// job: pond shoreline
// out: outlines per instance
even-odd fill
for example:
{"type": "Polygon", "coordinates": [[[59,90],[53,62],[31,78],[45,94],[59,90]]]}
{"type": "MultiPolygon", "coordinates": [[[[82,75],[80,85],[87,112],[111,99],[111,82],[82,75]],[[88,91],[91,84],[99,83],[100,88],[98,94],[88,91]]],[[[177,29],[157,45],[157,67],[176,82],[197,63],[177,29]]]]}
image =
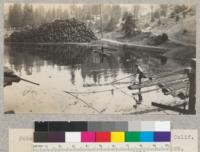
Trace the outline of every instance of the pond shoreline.
{"type": "Polygon", "coordinates": [[[154,46],[146,45],[140,45],[133,43],[127,43],[120,41],[118,41],[110,39],[99,39],[101,40],[93,41],[92,41],[88,43],[70,42],[48,42],[44,43],[26,42],[5,42],[5,44],[18,45],[27,45],[50,46],[54,46],[75,45],[83,46],[94,47],[102,47],[106,49],[116,50],[123,49],[134,49],[136,51],[142,51],[146,52],[158,53],[160,54],[165,53],[169,51],[167,48],[154,46]]]}

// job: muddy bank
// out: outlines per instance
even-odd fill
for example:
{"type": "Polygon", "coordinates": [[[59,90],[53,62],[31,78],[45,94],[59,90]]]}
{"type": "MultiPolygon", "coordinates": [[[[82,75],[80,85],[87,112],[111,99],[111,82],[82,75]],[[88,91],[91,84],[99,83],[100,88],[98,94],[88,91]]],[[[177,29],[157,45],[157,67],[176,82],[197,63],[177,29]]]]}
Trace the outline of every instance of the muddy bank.
{"type": "Polygon", "coordinates": [[[134,51],[142,51],[146,52],[159,53],[164,53],[168,51],[168,49],[163,47],[156,46],[146,45],[139,44],[128,42],[124,42],[115,40],[107,39],[100,39],[102,40],[94,41],[93,44],[96,44],[108,46],[111,48],[120,49],[132,49],[134,51]]]}
{"type": "Polygon", "coordinates": [[[162,46],[168,47],[170,51],[167,52],[162,55],[167,58],[182,59],[188,59],[188,60],[192,58],[196,58],[196,47],[194,46],[186,46],[181,44],[177,44],[172,42],[169,42],[165,44],[162,46]]]}
{"type": "Polygon", "coordinates": [[[123,34],[119,32],[111,32],[113,33],[108,33],[104,36],[108,38],[103,39],[100,41],[98,41],[99,43],[106,44],[112,47],[121,48],[131,49],[134,51],[144,51],[152,53],[156,53],[161,54],[162,57],[170,58],[174,58],[174,59],[178,58],[183,59],[187,59],[196,58],[196,46],[194,45],[182,42],[169,38],[166,37],[168,36],[164,33],[159,35],[156,35],[150,32],[141,32],[141,33],[130,38],[123,37],[123,34]],[[110,39],[109,35],[112,35],[113,40],[110,39]],[[162,42],[160,39],[163,37],[163,38],[162,42]]]}

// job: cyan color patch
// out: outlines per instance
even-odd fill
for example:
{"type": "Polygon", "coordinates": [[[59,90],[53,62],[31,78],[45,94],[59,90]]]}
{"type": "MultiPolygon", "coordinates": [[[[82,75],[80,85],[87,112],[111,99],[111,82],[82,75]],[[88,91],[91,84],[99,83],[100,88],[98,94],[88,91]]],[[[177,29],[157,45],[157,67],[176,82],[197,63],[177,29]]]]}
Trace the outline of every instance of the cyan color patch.
{"type": "Polygon", "coordinates": [[[140,142],[154,142],[154,132],[141,132],[140,135],[140,142]]]}

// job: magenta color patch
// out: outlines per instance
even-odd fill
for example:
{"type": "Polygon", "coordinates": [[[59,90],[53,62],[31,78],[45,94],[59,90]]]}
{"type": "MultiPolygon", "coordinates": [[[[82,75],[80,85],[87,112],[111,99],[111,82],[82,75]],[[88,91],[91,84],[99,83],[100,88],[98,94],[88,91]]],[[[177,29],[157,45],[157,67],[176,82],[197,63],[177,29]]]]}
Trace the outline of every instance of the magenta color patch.
{"type": "Polygon", "coordinates": [[[81,132],[81,142],[95,142],[95,132],[81,132]]]}

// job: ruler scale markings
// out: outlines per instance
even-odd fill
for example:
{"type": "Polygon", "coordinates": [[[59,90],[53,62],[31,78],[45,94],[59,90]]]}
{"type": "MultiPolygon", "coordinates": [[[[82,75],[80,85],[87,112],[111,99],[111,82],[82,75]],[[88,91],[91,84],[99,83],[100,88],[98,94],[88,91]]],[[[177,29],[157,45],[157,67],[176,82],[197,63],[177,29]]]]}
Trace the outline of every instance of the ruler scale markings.
{"type": "Polygon", "coordinates": [[[129,144],[129,146],[126,145],[128,144],[122,144],[112,145],[114,144],[109,145],[95,144],[90,145],[86,144],[82,145],[84,144],[78,145],[76,144],[74,147],[70,145],[63,145],[56,146],[48,145],[48,147],[45,143],[42,147],[42,148],[35,145],[33,146],[34,152],[43,152],[46,150],[49,152],[52,150],[56,151],[57,152],[65,152],[72,151],[76,152],[81,151],[88,152],[86,151],[91,151],[95,152],[100,151],[106,152],[113,151],[122,151],[124,152],[129,151],[136,152],[140,151],[145,152],[155,152],[160,151],[165,152],[169,152],[170,148],[170,145],[168,144],[157,144],[157,146],[156,146],[153,144],[144,144],[142,147],[141,144],[135,144],[133,147],[133,144],[129,144]],[[56,149],[58,150],[55,150],[56,149]]]}

